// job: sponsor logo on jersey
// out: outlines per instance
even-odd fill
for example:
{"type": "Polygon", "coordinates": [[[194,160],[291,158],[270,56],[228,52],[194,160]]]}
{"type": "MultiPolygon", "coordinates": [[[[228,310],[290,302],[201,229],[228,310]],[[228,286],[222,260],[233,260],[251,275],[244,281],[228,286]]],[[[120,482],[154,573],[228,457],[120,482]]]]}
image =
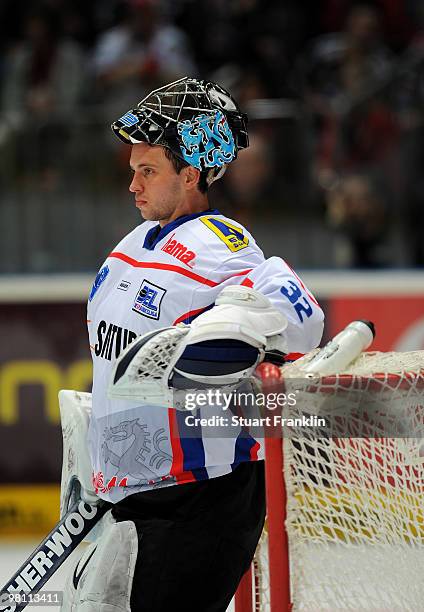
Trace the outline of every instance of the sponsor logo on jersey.
{"type": "Polygon", "coordinates": [[[144,279],[136,296],[132,310],[146,317],[157,320],[160,318],[160,311],[161,303],[166,292],[166,290],[146,279],[144,279]]]}
{"type": "MultiPolygon", "coordinates": [[[[96,494],[100,493],[108,493],[112,488],[121,487],[129,487],[129,479],[132,475],[122,477],[118,480],[116,475],[111,478],[106,482],[102,471],[96,472],[92,471],[92,483],[96,494]]],[[[175,476],[170,474],[161,476],[151,479],[142,479],[135,484],[139,485],[148,485],[157,487],[170,481],[175,482],[175,476]]]]}
{"type": "Polygon", "coordinates": [[[173,233],[165,244],[161,248],[161,250],[171,255],[192,269],[193,267],[196,254],[174,238],[175,233],[173,233]]]}
{"type": "Polygon", "coordinates": [[[92,471],[92,482],[96,495],[100,492],[105,493],[109,492],[112,488],[117,487],[124,487],[128,486],[128,476],[123,477],[118,480],[116,476],[113,476],[106,484],[104,479],[104,475],[102,471],[96,472],[92,471]]]}
{"type": "Polygon", "coordinates": [[[247,247],[249,244],[249,240],[247,236],[244,236],[242,228],[239,227],[219,218],[210,216],[203,216],[199,218],[209,229],[215,233],[218,237],[227,247],[232,252],[236,252],[247,247]]]}
{"type": "Polygon", "coordinates": [[[105,320],[101,320],[97,328],[97,341],[94,347],[95,355],[110,361],[118,357],[123,350],[137,337],[136,333],[130,330],[121,327],[112,323],[107,324],[105,320]]]}
{"type": "Polygon", "coordinates": [[[130,281],[122,280],[119,284],[117,288],[118,290],[127,291],[131,284],[131,282],[130,281]]]}
{"type": "Polygon", "coordinates": [[[99,271],[95,279],[91,290],[89,296],[89,301],[91,302],[94,296],[98,290],[101,285],[104,281],[109,273],[109,267],[106,265],[99,271]]]}

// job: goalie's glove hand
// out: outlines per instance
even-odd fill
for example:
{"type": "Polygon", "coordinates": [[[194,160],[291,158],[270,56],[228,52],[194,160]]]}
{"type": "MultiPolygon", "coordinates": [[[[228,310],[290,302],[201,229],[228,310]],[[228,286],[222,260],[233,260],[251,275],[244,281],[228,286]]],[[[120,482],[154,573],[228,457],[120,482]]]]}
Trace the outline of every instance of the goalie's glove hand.
{"type": "Polygon", "coordinates": [[[221,292],[214,307],[198,317],[189,325],[179,325],[151,332],[135,340],[118,359],[113,370],[108,393],[110,398],[126,399],[151,404],[184,408],[183,398],[186,392],[209,388],[232,389],[251,376],[256,366],[263,360],[266,350],[285,350],[281,334],[287,326],[287,318],[274,308],[267,298],[253,289],[242,286],[230,286],[221,292]]]}

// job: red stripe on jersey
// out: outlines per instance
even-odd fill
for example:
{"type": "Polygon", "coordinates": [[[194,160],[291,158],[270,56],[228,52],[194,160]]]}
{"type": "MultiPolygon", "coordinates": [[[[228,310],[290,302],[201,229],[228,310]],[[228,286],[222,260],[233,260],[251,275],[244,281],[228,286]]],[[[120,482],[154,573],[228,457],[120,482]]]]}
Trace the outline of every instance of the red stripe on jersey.
{"type": "Polygon", "coordinates": [[[258,454],[260,447],[260,446],[259,442],[255,441],[257,442],[252,447],[250,451],[250,456],[252,461],[258,460],[258,454]]]}
{"type": "Polygon", "coordinates": [[[227,280],[234,277],[241,276],[245,275],[252,271],[252,267],[251,269],[245,270],[237,273],[233,275],[231,275],[224,280],[227,280]]]}
{"type": "Polygon", "coordinates": [[[150,269],[158,269],[170,271],[180,274],[198,282],[207,285],[211,287],[215,287],[219,285],[219,283],[210,280],[187,270],[179,266],[168,264],[163,264],[155,262],[141,262],[134,259],[123,253],[117,252],[112,252],[109,256],[123,261],[134,267],[150,269]]]}
{"type": "MultiPolygon", "coordinates": [[[[134,267],[149,269],[157,269],[175,272],[202,284],[212,287],[217,287],[220,283],[211,280],[194,273],[179,266],[168,264],[163,264],[155,262],[140,262],[123,253],[117,252],[111,252],[108,257],[117,258],[134,267]]],[[[224,281],[230,278],[248,274],[252,270],[250,269],[228,276],[224,281]]]]}
{"type": "Polygon", "coordinates": [[[191,471],[184,472],[183,468],[184,460],[176,415],[176,409],[170,408],[168,411],[170,438],[173,458],[171,467],[170,474],[175,477],[178,483],[193,481],[195,479],[191,471]]]}
{"type": "Polygon", "coordinates": [[[284,358],[285,361],[294,361],[304,356],[304,353],[300,353],[292,352],[293,353],[286,354],[284,358]]]}
{"type": "Polygon", "coordinates": [[[307,294],[312,301],[319,307],[319,304],[315,297],[307,290],[304,284],[300,278],[297,274],[291,267],[288,263],[284,261],[284,262],[298,281],[303,289],[307,294]]]}
{"type": "Polygon", "coordinates": [[[251,279],[247,278],[246,279],[245,278],[241,284],[241,286],[246,286],[250,288],[252,288],[254,284],[252,280],[251,282],[251,279]]]}
{"type": "Polygon", "coordinates": [[[190,317],[198,315],[209,307],[206,306],[183,314],[174,321],[172,325],[176,325],[182,321],[190,317]]]}

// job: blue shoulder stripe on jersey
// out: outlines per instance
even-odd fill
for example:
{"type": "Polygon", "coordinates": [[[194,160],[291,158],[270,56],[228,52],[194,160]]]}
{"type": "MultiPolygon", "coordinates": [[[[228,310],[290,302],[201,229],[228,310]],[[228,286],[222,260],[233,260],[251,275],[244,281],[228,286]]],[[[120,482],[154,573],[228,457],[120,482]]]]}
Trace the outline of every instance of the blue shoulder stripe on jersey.
{"type": "Polygon", "coordinates": [[[205,312],[209,310],[215,306],[215,303],[213,303],[209,305],[192,314],[188,316],[184,319],[177,321],[180,323],[188,324],[195,320],[196,318],[205,312]]]}
{"type": "Polygon", "coordinates": [[[256,443],[255,439],[251,435],[246,433],[247,432],[241,431],[236,440],[235,446],[234,461],[231,465],[232,470],[236,469],[240,463],[252,460],[251,459],[251,454],[250,453],[252,448],[256,443]]]}
{"type": "Polygon", "coordinates": [[[209,479],[209,475],[206,468],[196,468],[192,470],[191,470],[196,480],[196,481],[207,480],[209,479]]]}
{"type": "Polygon", "coordinates": [[[202,436],[202,429],[201,425],[188,426],[186,423],[186,413],[181,411],[176,411],[176,415],[181,446],[183,454],[183,467],[184,471],[191,471],[196,480],[204,480],[209,478],[205,467],[205,454],[202,436]]]}
{"type": "Polygon", "coordinates": [[[149,250],[154,250],[155,246],[168,234],[181,225],[193,219],[195,219],[205,215],[217,215],[221,214],[219,210],[215,209],[208,209],[208,210],[181,216],[161,228],[159,224],[150,229],[145,236],[143,247],[149,250]]]}

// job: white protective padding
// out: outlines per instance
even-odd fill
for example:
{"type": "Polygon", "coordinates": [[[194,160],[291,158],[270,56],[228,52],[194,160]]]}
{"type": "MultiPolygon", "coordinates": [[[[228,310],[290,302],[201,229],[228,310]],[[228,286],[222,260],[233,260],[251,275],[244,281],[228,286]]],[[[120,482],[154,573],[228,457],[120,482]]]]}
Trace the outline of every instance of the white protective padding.
{"type": "Polygon", "coordinates": [[[72,569],[68,576],[64,591],[61,612],[130,612],[130,601],[134,572],[138,551],[138,538],[136,528],[132,521],[116,522],[111,518],[97,542],[87,547],[82,557],[72,569]]]}
{"type": "Polygon", "coordinates": [[[59,402],[63,441],[63,457],[61,481],[60,512],[62,518],[77,497],[90,504],[100,503],[100,499],[96,494],[92,485],[92,467],[88,449],[87,436],[91,412],[91,394],[86,392],[79,392],[71,390],[60,390],[59,395],[59,402]]]}
{"type": "Polygon", "coordinates": [[[229,391],[251,376],[255,368],[263,359],[266,350],[277,350],[288,352],[281,335],[288,325],[286,317],[272,305],[269,299],[252,288],[244,286],[228,286],[221,292],[214,307],[198,316],[190,325],[179,325],[158,330],[156,334],[150,333],[136,340],[121,354],[114,367],[108,391],[109,398],[136,400],[147,404],[163,406],[173,406],[180,409],[185,408],[184,393],[197,390],[196,383],[211,383],[229,391]],[[193,381],[193,388],[180,391],[170,388],[169,382],[178,361],[188,346],[212,340],[240,340],[259,350],[257,362],[243,371],[215,377],[187,376],[193,381]]]}
{"type": "Polygon", "coordinates": [[[269,350],[278,348],[282,352],[287,352],[280,335],[287,327],[288,322],[285,316],[273,306],[268,298],[252,288],[246,286],[236,285],[226,287],[219,295],[213,308],[198,316],[191,325],[191,332],[187,339],[189,344],[222,338],[240,340],[256,348],[269,350]]]}

